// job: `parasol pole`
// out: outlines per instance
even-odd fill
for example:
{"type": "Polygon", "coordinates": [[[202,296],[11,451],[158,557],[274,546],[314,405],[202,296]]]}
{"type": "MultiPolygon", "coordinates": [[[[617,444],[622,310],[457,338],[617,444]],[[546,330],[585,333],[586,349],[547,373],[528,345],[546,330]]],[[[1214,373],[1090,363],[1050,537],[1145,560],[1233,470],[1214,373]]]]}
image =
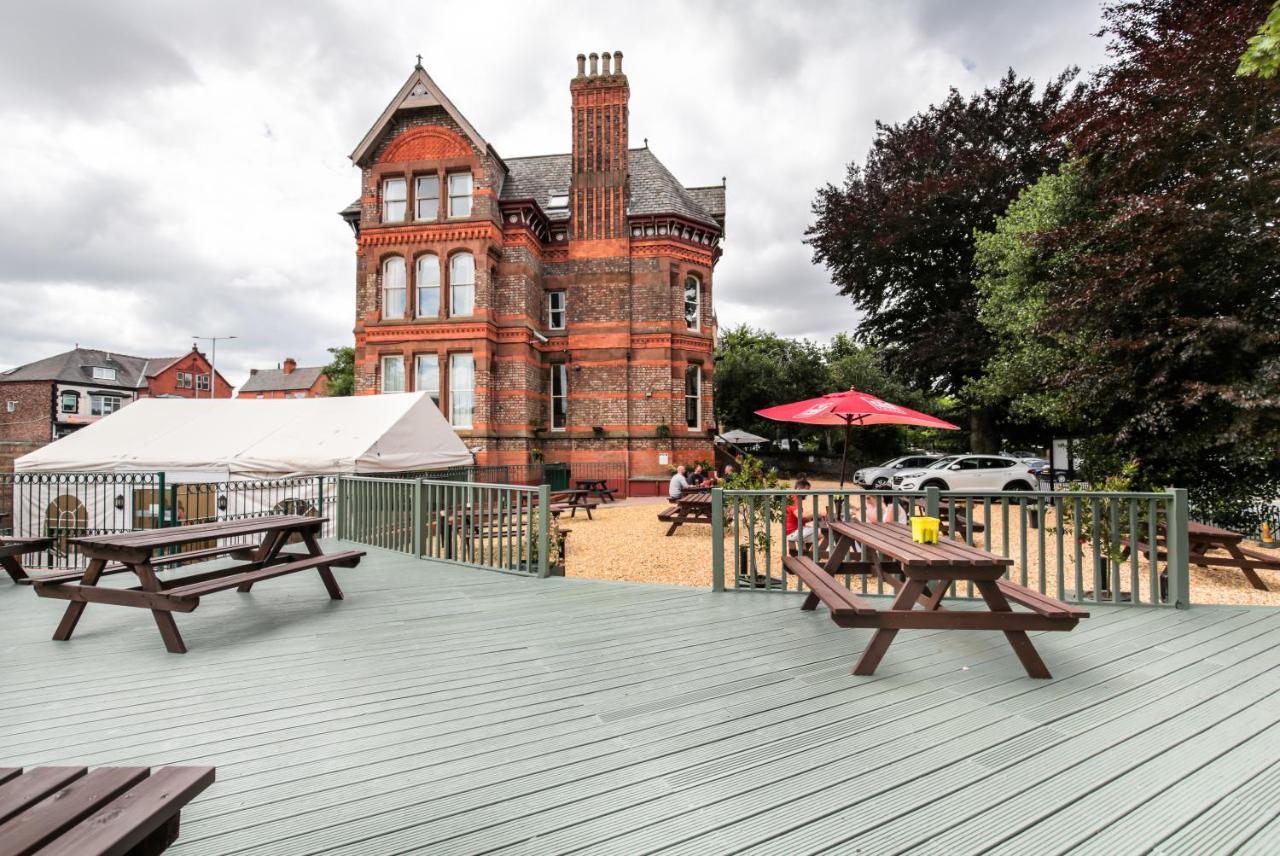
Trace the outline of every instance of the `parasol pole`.
{"type": "Polygon", "coordinates": [[[844,437],[844,443],[842,455],[840,483],[840,488],[843,489],[845,485],[847,458],[851,429],[852,416],[845,416],[844,437]]]}

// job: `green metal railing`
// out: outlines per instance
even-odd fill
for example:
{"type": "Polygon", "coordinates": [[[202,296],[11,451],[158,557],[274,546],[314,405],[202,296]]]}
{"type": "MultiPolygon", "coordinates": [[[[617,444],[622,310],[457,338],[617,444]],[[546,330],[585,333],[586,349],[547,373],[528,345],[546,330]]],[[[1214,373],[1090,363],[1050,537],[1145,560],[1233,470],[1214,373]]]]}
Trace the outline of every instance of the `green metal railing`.
{"type": "MultiPolygon", "coordinates": [[[[919,492],[811,490],[712,491],[713,589],[773,592],[803,591],[802,584],[783,566],[783,557],[800,549],[817,561],[825,560],[829,546],[822,520],[906,523],[915,514],[942,517],[945,535],[1015,560],[1007,578],[1045,594],[1074,603],[1117,603],[1186,607],[1191,603],[1187,529],[1188,507],[1186,490],[1152,493],[1064,492],[942,492],[932,488],[919,492]],[[786,508],[797,497],[804,516],[818,521],[815,537],[787,539],[786,508]]],[[[844,574],[844,584],[863,594],[890,594],[874,576],[844,574]]],[[[974,598],[975,592],[971,584],[953,587],[952,597],[974,598]]]]}
{"type": "Polygon", "coordinates": [[[550,576],[550,486],[527,486],[424,479],[341,476],[338,480],[337,503],[337,536],[341,539],[400,552],[425,559],[511,573],[542,577],[550,576]]]}

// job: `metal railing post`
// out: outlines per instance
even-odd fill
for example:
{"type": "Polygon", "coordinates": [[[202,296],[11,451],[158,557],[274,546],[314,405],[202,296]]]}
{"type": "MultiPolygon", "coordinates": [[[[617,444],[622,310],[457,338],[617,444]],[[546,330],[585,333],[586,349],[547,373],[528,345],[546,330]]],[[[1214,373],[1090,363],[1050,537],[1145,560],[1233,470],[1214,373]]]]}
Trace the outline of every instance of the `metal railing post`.
{"type": "Polygon", "coordinates": [[[155,525],[158,528],[165,528],[167,517],[166,513],[167,497],[167,493],[165,481],[165,474],[161,471],[158,475],[158,497],[157,519],[155,525]]]}
{"type": "Polygon", "coordinates": [[[925,488],[925,515],[929,517],[939,518],[940,506],[940,492],[939,488],[935,486],[925,488]]]}
{"type": "Polygon", "coordinates": [[[1169,598],[1175,607],[1182,609],[1188,608],[1191,604],[1189,570],[1189,550],[1188,527],[1189,515],[1187,490],[1176,488],[1170,491],[1171,496],[1168,515],[1167,540],[1169,587],[1169,598]]]}
{"type": "Polygon", "coordinates": [[[716,487],[711,492],[712,500],[712,592],[721,592],[725,591],[724,582],[724,522],[723,489],[716,487]]]}
{"type": "Polygon", "coordinates": [[[422,479],[415,479],[413,485],[412,501],[411,503],[413,519],[412,526],[412,547],[415,558],[422,558],[423,531],[422,496],[424,489],[424,483],[422,479]]]}
{"type": "Polygon", "coordinates": [[[341,475],[337,475],[335,501],[336,505],[335,512],[335,534],[338,540],[344,540],[347,533],[347,528],[345,519],[347,510],[347,503],[344,495],[345,485],[345,477],[341,475]]]}
{"type": "Polygon", "coordinates": [[[538,564],[537,575],[541,578],[547,578],[550,572],[549,557],[550,486],[545,483],[539,486],[538,529],[538,564]]]}

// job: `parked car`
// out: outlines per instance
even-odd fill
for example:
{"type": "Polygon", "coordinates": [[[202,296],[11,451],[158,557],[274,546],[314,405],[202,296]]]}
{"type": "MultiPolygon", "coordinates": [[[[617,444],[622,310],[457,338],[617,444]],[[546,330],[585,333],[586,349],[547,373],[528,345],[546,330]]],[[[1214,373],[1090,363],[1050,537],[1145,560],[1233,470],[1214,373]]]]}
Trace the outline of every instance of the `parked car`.
{"type": "Polygon", "coordinates": [[[941,455],[918,454],[897,457],[877,466],[860,469],[855,472],[853,476],[854,482],[865,488],[882,489],[889,489],[892,477],[904,470],[922,468],[927,467],[941,458],[941,455]]]}
{"type": "Polygon", "coordinates": [[[1021,461],[1010,457],[991,455],[957,455],[940,459],[927,468],[904,471],[893,476],[892,485],[895,490],[912,491],[935,486],[943,490],[962,491],[1000,491],[1033,490],[1038,488],[1038,473],[1021,461]]]}

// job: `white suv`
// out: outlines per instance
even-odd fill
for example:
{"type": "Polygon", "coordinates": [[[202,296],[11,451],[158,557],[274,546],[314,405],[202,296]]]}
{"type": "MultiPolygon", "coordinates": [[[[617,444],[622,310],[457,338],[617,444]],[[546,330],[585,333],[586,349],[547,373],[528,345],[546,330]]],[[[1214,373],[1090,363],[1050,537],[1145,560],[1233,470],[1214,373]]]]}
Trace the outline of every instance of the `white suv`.
{"type": "Polygon", "coordinates": [[[889,460],[879,466],[867,467],[856,471],[853,477],[855,482],[864,488],[883,489],[888,489],[893,476],[906,471],[925,468],[940,459],[941,455],[909,455],[889,460]]]}
{"type": "Polygon", "coordinates": [[[1038,486],[1038,476],[1025,463],[1009,457],[985,455],[962,455],[947,457],[937,461],[927,468],[905,471],[891,478],[895,490],[916,491],[929,487],[952,491],[1006,491],[1035,490],[1038,486]]]}

